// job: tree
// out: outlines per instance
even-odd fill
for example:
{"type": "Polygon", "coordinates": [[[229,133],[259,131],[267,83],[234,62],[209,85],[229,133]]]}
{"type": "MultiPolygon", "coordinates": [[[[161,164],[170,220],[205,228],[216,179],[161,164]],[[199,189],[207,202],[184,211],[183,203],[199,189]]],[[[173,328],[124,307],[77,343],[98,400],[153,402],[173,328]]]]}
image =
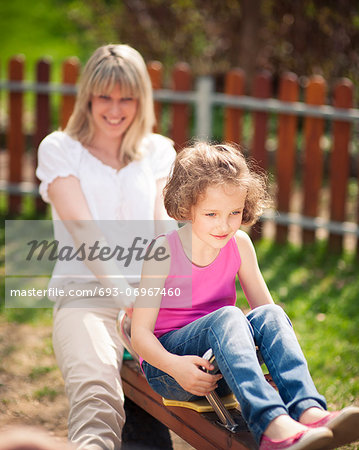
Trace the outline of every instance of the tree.
{"type": "Polygon", "coordinates": [[[359,42],[359,12],[356,2],[349,0],[304,0],[300,1],[284,0],[198,0],[89,0],[85,3],[78,0],[67,0],[69,19],[77,23],[81,32],[78,36],[84,46],[92,49],[98,45],[110,42],[125,42],[137,48],[147,60],[159,59],[169,69],[179,60],[188,62],[197,74],[220,74],[235,66],[242,66],[250,80],[255,70],[265,68],[276,74],[288,69],[300,75],[322,74],[329,80],[345,75],[357,82],[359,70],[359,56],[357,50],[359,42]]]}

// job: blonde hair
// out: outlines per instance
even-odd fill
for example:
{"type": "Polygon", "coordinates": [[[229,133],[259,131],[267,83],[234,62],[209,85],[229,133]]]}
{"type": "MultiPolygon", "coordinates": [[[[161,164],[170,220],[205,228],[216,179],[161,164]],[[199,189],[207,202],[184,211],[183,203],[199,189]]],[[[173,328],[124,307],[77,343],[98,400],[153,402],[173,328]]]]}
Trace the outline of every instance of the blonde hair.
{"type": "Polygon", "coordinates": [[[144,136],[152,131],[155,121],[152,87],[145,63],[139,52],[127,45],[107,45],[98,48],[92,55],[85,66],[80,81],[74,110],[65,129],[66,133],[84,145],[90,145],[94,135],[94,128],[91,110],[91,101],[93,95],[105,94],[110,93],[117,83],[119,85],[125,96],[130,95],[138,100],[136,116],[124,136],[121,145],[124,157],[128,161],[140,159],[141,155],[139,146],[144,136]]]}
{"type": "Polygon", "coordinates": [[[265,208],[271,204],[266,187],[266,176],[251,169],[240,149],[232,145],[225,144],[221,145],[211,145],[200,141],[192,147],[186,148],[179,153],[175,161],[172,173],[164,189],[164,202],[168,215],[178,221],[188,221],[191,217],[191,208],[195,206],[208,187],[227,184],[243,187],[247,192],[244,208],[242,224],[250,225],[256,222],[265,208]]]}

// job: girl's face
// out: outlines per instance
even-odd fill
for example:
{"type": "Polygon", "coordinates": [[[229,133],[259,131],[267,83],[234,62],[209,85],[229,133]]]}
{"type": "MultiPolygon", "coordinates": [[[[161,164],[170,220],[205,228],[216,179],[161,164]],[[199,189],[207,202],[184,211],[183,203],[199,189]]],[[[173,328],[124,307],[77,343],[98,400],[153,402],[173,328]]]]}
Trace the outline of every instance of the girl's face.
{"type": "Polygon", "coordinates": [[[243,212],[246,196],[246,189],[231,184],[208,187],[205,193],[191,210],[192,218],[192,234],[193,242],[198,239],[201,243],[216,249],[223,248],[241,226],[243,212]]]}
{"type": "Polygon", "coordinates": [[[136,115],[138,102],[137,99],[127,96],[122,95],[121,89],[119,85],[116,85],[113,90],[109,93],[92,96],[92,105],[91,109],[95,131],[95,140],[98,141],[99,139],[112,140],[112,139],[121,141],[123,135],[127,130],[133,121],[136,115]]]}

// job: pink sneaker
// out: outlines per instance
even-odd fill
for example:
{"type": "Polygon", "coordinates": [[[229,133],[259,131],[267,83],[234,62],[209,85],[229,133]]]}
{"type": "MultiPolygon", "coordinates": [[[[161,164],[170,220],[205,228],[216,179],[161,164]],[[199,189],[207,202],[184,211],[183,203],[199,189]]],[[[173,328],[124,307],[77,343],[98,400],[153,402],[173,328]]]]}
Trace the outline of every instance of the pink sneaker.
{"type": "Polygon", "coordinates": [[[326,427],[332,431],[334,436],[330,448],[337,448],[355,441],[359,439],[359,407],[350,406],[340,411],[331,412],[325,417],[317,421],[307,425],[309,428],[326,427]]]}
{"type": "Polygon", "coordinates": [[[291,437],[281,441],[274,441],[265,436],[262,437],[259,450],[282,450],[286,449],[297,450],[301,450],[305,449],[310,450],[326,449],[331,448],[331,442],[333,438],[332,432],[327,427],[316,427],[318,428],[304,430],[291,437]]]}

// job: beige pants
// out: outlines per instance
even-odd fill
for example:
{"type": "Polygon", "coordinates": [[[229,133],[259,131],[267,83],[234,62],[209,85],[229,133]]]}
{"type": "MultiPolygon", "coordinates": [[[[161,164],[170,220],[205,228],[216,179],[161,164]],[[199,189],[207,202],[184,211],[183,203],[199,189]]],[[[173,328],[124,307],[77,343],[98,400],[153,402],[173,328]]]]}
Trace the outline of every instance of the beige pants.
{"type": "Polygon", "coordinates": [[[121,433],[125,421],[124,404],[124,395],[119,372],[122,364],[123,348],[118,338],[116,327],[116,320],[119,310],[110,304],[106,307],[100,307],[102,299],[68,298],[57,303],[54,313],[53,346],[58,364],[63,376],[70,408],[68,424],[69,439],[81,449],[121,449],[121,433]]]}

